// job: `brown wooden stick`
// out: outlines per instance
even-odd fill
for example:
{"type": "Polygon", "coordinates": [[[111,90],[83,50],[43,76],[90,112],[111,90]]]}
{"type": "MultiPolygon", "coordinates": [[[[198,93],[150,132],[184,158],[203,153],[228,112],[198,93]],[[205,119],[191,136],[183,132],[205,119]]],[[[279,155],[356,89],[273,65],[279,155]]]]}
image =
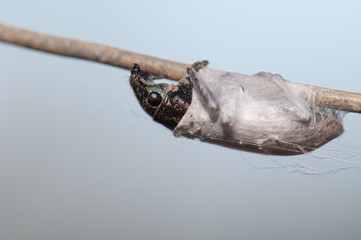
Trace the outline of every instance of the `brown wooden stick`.
{"type": "Polygon", "coordinates": [[[130,69],[137,63],[141,66],[143,70],[157,76],[175,80],[179,80],[186,76],[186,69],[189,65],[177,62],[140,54],[99,44],[48,35],[6,25],[0,24],[0,41],[2,41],[21,46],[60,55],[84,59],[120,67],[130,69]]]}
{"type": "MultiPolygon", "coordinates": [[[[0,24],[0,41],[6,42],[29,48],[35,49],[60,55],[84,59],[129,69],[133,67],[134,63],[140,64],[144,70],[154,75],[174,80],[179,80],[186,76],[186,68],[191,65],[136,53],[99,44],[48,35],[6,25],[0,24]]],[[[296,83],[290,83],[295,85],[304,86],[311,90],[314,98],[317,105],[330,108],[352,112],[361,113],[361,93],[356,93],[313,86],[296,83]]]]}
{"type": "Polygon", "coordinates": [[[311,98],[315,100],[316,105],[329,108],[346,111],[350,112],[361,113],[361,94],[359,93],[337,90],[321,87],[308,85],[292,82],[289,83],[292,85],[305,87],[311,91],[311,98]]]}

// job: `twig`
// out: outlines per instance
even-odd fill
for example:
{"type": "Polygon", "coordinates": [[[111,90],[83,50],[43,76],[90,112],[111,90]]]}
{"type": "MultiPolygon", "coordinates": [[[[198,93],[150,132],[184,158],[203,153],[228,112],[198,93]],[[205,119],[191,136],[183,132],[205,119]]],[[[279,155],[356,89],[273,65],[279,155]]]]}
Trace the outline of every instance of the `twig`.
{"type": "Polygon", "coordinates": [[[35,49],[60,55],[84,59],[111,65],[120,67],[130,69],[134,66],[134,63],[141,65],[143,70],[154,75],[174,80],[179,80],[186,76],[186,69],[189,65],[177,62],[140,54],[99,44],[48,35],[6,25],[0,24],[0,41],[6,42],[29,48],[35,49]]]}
{"type": "MultiPolygon", "coordinates": [[[[99,44],[48,35],[6,25],[0,24],[0,41],[2,41],[21,46],[61,55],[89,60],[124,68],[131,69],[135,63],[140,64],[144,70],[154,75],[174,80],[179,80],[186,76],[186,68],[191,65],[136,53],[99,44]]],[[[295,85],[305,86],[312,91],[316,104],[325,107],[352,112],[361,113],[361,93],[356,93],[313,86],[296,83],[291,83],[295,85]]]]}
{"type": "Polygon", "coordinates": [[[350,112],[361,113],[361,94],[359,93],[345,91],[332,89],[321,87],[303,84],[292,82],[289,83],[293,85],[306,87],[306,88],[311,90],[313,96],[310,96],[315,100],[316,105],[333,109],[341,110],[350,112]]]}

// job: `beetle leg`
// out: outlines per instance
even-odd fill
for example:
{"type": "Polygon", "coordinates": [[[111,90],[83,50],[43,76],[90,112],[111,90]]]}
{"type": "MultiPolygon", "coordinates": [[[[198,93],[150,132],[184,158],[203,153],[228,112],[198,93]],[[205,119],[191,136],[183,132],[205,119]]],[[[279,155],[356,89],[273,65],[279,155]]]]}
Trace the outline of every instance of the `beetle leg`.
{"type": "Polygon", "coordinates": [[[199,61],[192,64],[192,68],[196,71],[197,71],[202,68],[207,66],[209,62],[206,60],[202,60],[204,61],[199,61]]]}

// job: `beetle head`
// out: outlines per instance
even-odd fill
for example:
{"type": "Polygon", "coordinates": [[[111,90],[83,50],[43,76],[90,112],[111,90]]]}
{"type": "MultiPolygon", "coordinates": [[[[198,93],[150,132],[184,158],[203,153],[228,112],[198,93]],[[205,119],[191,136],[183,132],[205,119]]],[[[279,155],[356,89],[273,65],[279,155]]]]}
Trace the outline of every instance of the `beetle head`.
{"type": "Polygon", "coordinates": [[[162,83],[158,84],[154,83],[154,78],[150,73],[144,72],[138,64],[135,64],[131,71],[131,75],[129,81],[138,100],[143,109],[156,121],[161,123],[172,130],[175,127],[183,116],[191,103],[192,93],[192,87],[189,81],[182,81],[177,85],[162,83]]]}

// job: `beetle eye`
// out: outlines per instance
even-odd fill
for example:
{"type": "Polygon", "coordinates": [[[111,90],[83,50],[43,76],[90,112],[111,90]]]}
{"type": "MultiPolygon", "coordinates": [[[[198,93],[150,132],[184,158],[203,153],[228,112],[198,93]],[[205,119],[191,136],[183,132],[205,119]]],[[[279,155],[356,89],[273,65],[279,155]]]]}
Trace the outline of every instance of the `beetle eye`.
{"type": "Polygon", "coordinates": [[[156,92],[151,92],[148,99],[148,103],[152,106],[157,106],[162,102],[162,98],[160,94],[156,92]]]}

